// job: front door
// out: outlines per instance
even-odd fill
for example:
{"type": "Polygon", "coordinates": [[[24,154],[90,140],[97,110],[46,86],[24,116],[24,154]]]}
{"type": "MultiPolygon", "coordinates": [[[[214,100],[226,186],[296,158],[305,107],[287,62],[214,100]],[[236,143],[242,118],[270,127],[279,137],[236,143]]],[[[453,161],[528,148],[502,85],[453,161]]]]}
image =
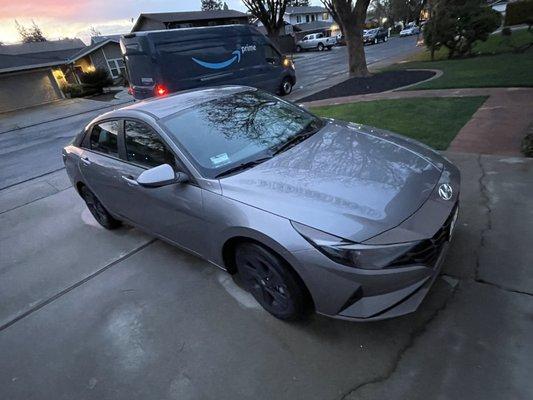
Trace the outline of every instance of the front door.
{"type": "Polygon", "coordinates": [[[121,178],[121,184],[127,194],[123,202],[122,210],[124,217],[143,228],[192,251],[200,254],[206,239],[205,231],[206,227],[203,215],[202,190],[192,182],[168,185],[156,188],[147,188],[139,185],[134,181],[144,170],[164,164],[169,164],[177,171],[186,172],[174,155],[158,134],[144,122],[133,120],[124,120],[124,133],[123,150],[124,166],[121,178]]]}

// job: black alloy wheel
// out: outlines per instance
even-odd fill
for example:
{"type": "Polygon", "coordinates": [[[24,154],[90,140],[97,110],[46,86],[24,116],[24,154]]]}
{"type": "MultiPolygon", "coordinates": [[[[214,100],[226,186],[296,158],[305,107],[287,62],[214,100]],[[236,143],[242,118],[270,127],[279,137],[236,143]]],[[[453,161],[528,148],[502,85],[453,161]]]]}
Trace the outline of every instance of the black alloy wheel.
{"type": "Polygon", "coordinates": [[[82,186],[80,190],[81,197],[83,198],[90,212],[100,225],[107,229],[112,230],[117,228],[121,226],[121,222],[110,215],[103,205],[93,193],[86,186],[82,186]]]}
{"type": "Polygon", "coordinates": [[[235,261],[243,285],[252,295],[264,309],[277,318],[284,320],[293,320],[301,318],[306,312],[306,292],[291,269],[273,252],[258,244],[246,242],[241,244],[236,248],[235,261]]]}

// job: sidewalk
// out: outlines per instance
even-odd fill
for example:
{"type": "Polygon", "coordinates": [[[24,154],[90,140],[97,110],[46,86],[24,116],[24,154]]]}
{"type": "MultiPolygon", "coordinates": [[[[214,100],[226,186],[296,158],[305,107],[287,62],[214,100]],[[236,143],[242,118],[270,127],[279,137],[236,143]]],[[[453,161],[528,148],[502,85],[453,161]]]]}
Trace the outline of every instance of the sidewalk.
{"type": "Polygon", "coordinates": [[[490,96],[487,100],[474,114],[471,119],[459,132],[448,148],[451,151],[472,153],[520,156],[520,143],[529,125],[533,123],[533,113],[529,112],[533,107],[533,88],[466,88],[464,89],[392,91],[378,93],[327,99],[304,103],[304,107],[313,107],[352,103],[356,102],[388,99],[446,97],[490,96]]]}
{"type": "Polygon", "coordinates": [[[0,114],[0,134],[65,118],[115,106],[129,103],[131,100],[126,96],[120,96],[120,98],[116,98],[110,101],[99,101],[88,98],[82,98],[66,99],[47,104],[0,114]]]}

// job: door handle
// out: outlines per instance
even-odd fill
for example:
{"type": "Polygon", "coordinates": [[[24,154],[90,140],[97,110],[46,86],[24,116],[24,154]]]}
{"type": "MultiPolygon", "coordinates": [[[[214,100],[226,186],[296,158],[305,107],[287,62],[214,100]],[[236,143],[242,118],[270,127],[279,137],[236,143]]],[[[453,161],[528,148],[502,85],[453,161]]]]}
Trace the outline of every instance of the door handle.
{"type": "Polygon", "coordinates": [[[88,157],[81,157],[80,159],[82,163],[86,165],[90,165],[91,163],[91,162],[88,157]]]}
{"type": "Polygon", "coordinates": [[[128,176],[122,175],[122,179],[129,185],[132,186],[138,186],[139,184],[132,176],[128,176]]]}

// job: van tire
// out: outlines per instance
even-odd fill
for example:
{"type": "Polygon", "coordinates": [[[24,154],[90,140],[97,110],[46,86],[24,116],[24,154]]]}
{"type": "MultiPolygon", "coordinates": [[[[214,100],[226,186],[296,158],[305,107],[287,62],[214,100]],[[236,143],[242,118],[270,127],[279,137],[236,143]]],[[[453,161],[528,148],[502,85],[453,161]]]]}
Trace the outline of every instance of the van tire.
{"type": "Polygon", "coordinates": [[[296,50],[297,53],[299,53],[303,50],[302,49],[299,45],[297,45],[295,50],[296,50]]]}
{"type": "Polygon", "coordinates": [[[317,47],[318,51],[323,51],[324,49],[324,45],[322,43],[318,43],[317,47]]]}
{"type": "Polygon", "coordinates": [[[279,92],[281,96],[285,96],[290,94],[291,93],[293,88],[293,84],[292,80],[288,77],[285,77],[282,81],[281,83],[279,92]]]}

